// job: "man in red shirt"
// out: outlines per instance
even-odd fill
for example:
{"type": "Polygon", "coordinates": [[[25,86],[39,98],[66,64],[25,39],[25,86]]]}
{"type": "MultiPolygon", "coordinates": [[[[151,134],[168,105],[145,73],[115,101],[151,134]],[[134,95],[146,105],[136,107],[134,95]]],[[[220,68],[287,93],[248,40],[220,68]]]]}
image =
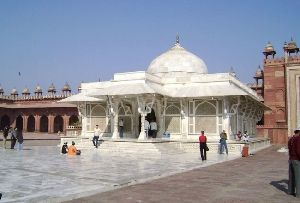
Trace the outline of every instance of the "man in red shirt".
{"type": "Polygon", "coordinates": [[[204,136],[204,131],[201,131],[201,136],[200,134],[199,138],[200,152],[202,160],[202,161],[206,160],[206,145],[207,139],[205,135],[204,136]]]}
{"type": "Polygon", "coordinates": [[[292,195],[294,195],[298,198],[300,198],[300,128],[299,128],[294,131],[294,135],[290,138],[288,142],[289,156],[289,176],[288,193],[292,195]]]}

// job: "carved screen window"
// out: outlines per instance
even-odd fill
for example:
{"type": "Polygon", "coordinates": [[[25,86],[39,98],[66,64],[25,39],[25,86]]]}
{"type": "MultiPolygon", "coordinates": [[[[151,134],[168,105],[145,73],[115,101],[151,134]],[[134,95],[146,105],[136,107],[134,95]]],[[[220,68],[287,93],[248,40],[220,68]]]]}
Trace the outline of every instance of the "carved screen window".
{"type": "Polygon", "coordinates": [[[94,126],[99,125],[99,127],[101,130],[101,132],[110,132],[110,123],[107,116],[107,112],[105,107],[101,105],[92,105],[91,107],[90,124],[90,128],[89,130],[91,131],[96,127],[94,126]]]}
{"type": "Polygon", "coordinates": [[[180,104],[178,103],[170,103],[167,107],[165,112],[165,127],[166,131],[170,132],[171,133],[180,133],[181,131],[181,121],[180,108],[180,104]]]}

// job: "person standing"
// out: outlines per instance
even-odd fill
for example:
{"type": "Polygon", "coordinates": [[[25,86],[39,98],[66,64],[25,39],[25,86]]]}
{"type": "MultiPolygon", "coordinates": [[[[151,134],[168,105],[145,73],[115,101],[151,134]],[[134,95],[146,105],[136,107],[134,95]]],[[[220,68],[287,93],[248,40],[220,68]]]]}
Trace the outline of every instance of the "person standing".
{"type": "Polygon", "coordinates": [[[92,141],[94,146],[96,147],[94,148],[98,148],[98,142],[100,134],[101,134],[100,129],[98,125],[97,124],[94,130],[94,136],[92,141]]]}
{"type": "Polygon", "coordinates": [[[289,177],[288,192],[290,195],[294,195],[298,198],[300,198],[300,127],[294,131],[294,135],[290,138],[288,142],[289,156],[289,177]]]}
{"type": "Polygon", "coordinates": [[[152,135],[152,138],[156,138],[157,134],[157,124],[153,119],[150,123],[150,127],[152,135]]]}
{"type": "Polygon", "coordinates": [[[3,130],[3,148],[6,149],[6,144],[9,131],[9,127],[7,126],[5,126],[3,130]]]}
{"type": "Polygon", "coordinates": [[[224,154],[223,153],[225,147],[226,153],[228,155],[227,140],[227,134],[224,129],[220,135],[220,154],[224,154]]]}
{"type": "Polygon", "coordinates": [[[14,149],[16,142],[17,138],[16,137],[16,131],[19,129],[15,128],[16,129],[11,128],[11,149],[14,149]]]}
{"type": "Polygon", "coordinates": [[[122,118],[119,120],[119,130],[120,138],[123,138],[124,128],[124,122],[122,118]]]}
{"type": "Polygon", "coordinates": [[[18,144],[17,147],[18,145],[18,150],[22,150],[23,148],[23,144],[24,140],[22,131],[23,130],[19,129],[16,131],[16,136],[18,144]]]}
{"type": "Polygon", "coordinates": [[[204,131],[201,131],[201,135],[199,137],[199,141],[200,153],[202,161],[206,160],[206,154],[207,142],[207,138],[204,134],[204,131]]]}
{"type": "Polygon", "coordinates": [[[148,138],[149,129],[150,127],[149,121],[145,119],[144,125],[144,129],[146,134],[146,138],[148,138]]]}

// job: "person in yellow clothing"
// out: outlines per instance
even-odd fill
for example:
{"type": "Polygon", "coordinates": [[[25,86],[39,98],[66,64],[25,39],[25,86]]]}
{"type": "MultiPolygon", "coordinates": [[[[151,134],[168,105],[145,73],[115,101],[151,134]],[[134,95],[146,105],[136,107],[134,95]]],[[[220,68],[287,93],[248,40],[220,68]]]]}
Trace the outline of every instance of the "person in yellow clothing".
{"type": "Polygon", "coordinates": [[[79,150],[77,150],[76,146],[75,148],[75,143],[76,142],[72,141],[72,145],[68,148],[68,155],[80,155],[81,153],[81,151],[79,150]]]}

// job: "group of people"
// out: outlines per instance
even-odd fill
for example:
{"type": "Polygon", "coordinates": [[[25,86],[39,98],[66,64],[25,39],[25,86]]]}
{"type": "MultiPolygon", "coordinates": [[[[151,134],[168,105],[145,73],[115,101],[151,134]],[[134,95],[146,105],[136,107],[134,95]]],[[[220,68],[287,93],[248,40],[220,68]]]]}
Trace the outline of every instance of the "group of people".
{"type": "MultiPolygon", "coordinates": [[[[146,118],[145,120],[144,125],[144,130],[147,138],[151,137],[152,138],[156,138],[157,134],[157,128],[158,130],[157,123],[153,120],[151,120],[150,124],[149,122],[146,118]]],[[[119,132],[120,138],[123,138],[124,134],[124,120],[121,118],[119,121],[119,132]]]]}
{"type": "Polygon", "coordinates": [[[290,138],[288,142],[289,158],[289,177],[288,192],[290,195],[294,195],[298,198],[300,198],[300,126],[298,129],[294,130],[294,135],[291,137],[290,138]]]}
{"type": "Polygon", "coordinates": [[[242,135],[241,131],[237,131],[239,132],[237,133],[235,138],[237,141],[241,141],[248,142],[250,137],[248,134],[249,133],[245,130],[243,134],[242,135]]]}
{"type": "Polygon", "coordinates": [[[144,128],[146,135],[147,138],[156,138],[157,134],[157,124],[153,119],[149,124],[149,121],[145,119],[144,126],[144,128]]]}
{"type": "Polygon", "coordinates": [[[23,149],[23,145],[24,139],[23,134],[21,129],[9,127],[10,126],[5,126],[3,130],[3,148],[7,149],[7,143],[9,135],[10,133],[10,140],[11,142],[10,149],[14,149],[17,142],[17,148],[18,150],[22,150],[23,149]]]}
{"type": "Polygon", "coordinates": [[[75,155],[79,155],[81,154],[81,150],[79,150],[75,147],[75,143],[76,142],[72,141],[72,146],[71,144],[68,148],[68,144],[66,141],[63,145],[61,151],[62,154],[75,155]]]}
{"type": "MultiPolygon", "coordinates": [[[[207,146],[207,138],[204,134],[204,131],[201,131],[201,133],[199,137],[199,143],[200,153],[202,161],[206,160],[206,153],[209,149],[207,146]]],[[[228,140],[227,134],[224,129],[220,134],[219,146],[218,153],[220,154],[224,154],[224,150],[228,156],[227,138],[228,140]]],[[[249,136],[246,130],[242,136],[241,131],[239,131],[237,135],[237,139],[240,141],[241,140],[247,142],[249,141],[249,136]]]]}

